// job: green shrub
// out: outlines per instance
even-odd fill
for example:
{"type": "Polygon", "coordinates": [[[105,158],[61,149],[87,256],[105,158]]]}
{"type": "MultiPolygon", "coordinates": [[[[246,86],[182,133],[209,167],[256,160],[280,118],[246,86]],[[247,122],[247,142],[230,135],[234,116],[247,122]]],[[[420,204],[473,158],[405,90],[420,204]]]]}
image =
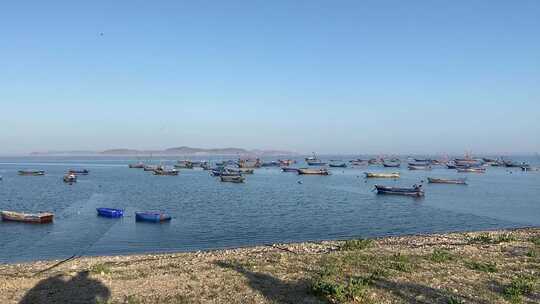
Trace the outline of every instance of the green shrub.
{"type": "Polygon", "coordinates": [[[534,236],[530,238],[529,241],[538,246],[540,246],[540,236],[534,236]]]}
{"type": "Polygon", "coordinates": [[[491,273],[493,273],[497,272],[497,268],[495,263],[489,262],[484,263],[480,262],[472,261],[465,264],[467,268],[474,270],[491,273]]]}
{"type": "Polygon", "coordinates": [[[506,299],[513,303],[521,303],[523,295],[529,294],[533,292],[536,279],[528,276],[520,275],[513,279],[509,285],[504,289],[503,294],[506,299]]]}
{"type": "Polygon", "coordinates": [[[430,260],[434,262],[439,263],[445,262],[450,260],[454,258],[453,257],[451,253],[447,250],[441,249],[435,249],[430,256],[430,260]]]}
{"type": "Polygon", "coordinates": [[[499,234],[495,240],[496,244],[497,243],[509,242],[516,241],[516,239],[513,235],[509,233],[504,233],[506,234],[499,234]]]}
{"type": "Polygon", "coordinates": [[[99,264],[95,265],[91,268],[91,272],[95,274],[109,274],[111,273],[111,269],[109,265],[105,263],[103,264],[99,264]]]}
{"type": "Polygon", "coordinates": [[[491,244],[495,242],[495,241],[491,236],[489,233],[483,233],[476,236],[468,238],[468,243],[473,244],[491,244]]]}
{"type": "Polygon", "coordinates": [[[366,239],[355,239],[353,240],[348,240],[344,242],[340,249],[346,251],[358,250],[362,250],[368,248],[372,246],[372,240],[366,239]]]}
{"type": "Polygon", "coordinates": [[[464,301],[459,298],[452,296],[450,296],[447,300],[447,304],[464,304],[464,301]]]}

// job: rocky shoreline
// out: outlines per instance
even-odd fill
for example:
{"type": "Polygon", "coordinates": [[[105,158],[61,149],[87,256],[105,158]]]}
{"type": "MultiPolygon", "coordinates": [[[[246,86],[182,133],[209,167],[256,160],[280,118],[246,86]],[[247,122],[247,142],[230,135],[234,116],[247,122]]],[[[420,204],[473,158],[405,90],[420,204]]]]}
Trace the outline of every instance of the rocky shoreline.
{"type": "Polygon", "coordinates": [[[284,244],[202,252],[73,258],[65,261],[41,261],[30,263],[0,265],[0,303],[453,303],[540,303],[540,228],[524,228],[520,229],[481,232],[392,237],[367,240],[331,241],[284,244]]]}

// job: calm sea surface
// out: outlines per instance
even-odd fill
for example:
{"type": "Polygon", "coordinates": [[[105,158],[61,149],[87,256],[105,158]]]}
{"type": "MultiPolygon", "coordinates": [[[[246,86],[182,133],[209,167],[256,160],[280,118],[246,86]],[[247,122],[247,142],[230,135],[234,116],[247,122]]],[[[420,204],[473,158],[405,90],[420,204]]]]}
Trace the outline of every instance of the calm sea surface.
{"type": "MultiPolygon", "coordinates": [[[[179,176],[155,176],[140,169],[128,169],[127,164],[134,161],[126,158],[58,157],[20,158],[2,157],[0,161],[0,210],[51,211],[55,213],[55,223],[46,225],[34,225],[0,221],[0,263],[63,258],[75,255],[108,255],[153,252],[187,251],[233,247],[280,242],[332,239],[504,228],[540,225],[540,172],[522,172],[516,169],[489,167],[486,174],[467,174],[436,167],[431,171],[413,171],[375,166],[340,169],[333,168],[331,176],[299,176],[293,173],[283,173],[277,168],[262,168],[248,176],[245,184],[222,183],[202,170],[182,170],[179,176]],[[394,196],[378,196],[372,191],[374,183],[409,186],[429,177],[468,177],[469,186],[425,184],[426,197],[422,199],[394,196]],[[163,210],[174,216],[170,223],[154,224],[135,222],[134,212],[140,210],[163,210]],[[362,172],[367,171],[401,171],[403,177],[398,180],[364,179],[362,172]],[[69,168],[85,168],[90,170],[90,176],[80,176],[76,184],[69,185],[62,182],[63,173],[69,168]],[[126,216],[122,219],[109,219],[96,216],[96,207],[113,207],[126,209],[126,216]],[[47,176],[18,176],[16,171],[27,168],[46,170],[47,176]]],[[[538,158],[513,158],[538,165],[538,158]]],[[[164,160],[173,165],[174,160],[164,160]]]]}

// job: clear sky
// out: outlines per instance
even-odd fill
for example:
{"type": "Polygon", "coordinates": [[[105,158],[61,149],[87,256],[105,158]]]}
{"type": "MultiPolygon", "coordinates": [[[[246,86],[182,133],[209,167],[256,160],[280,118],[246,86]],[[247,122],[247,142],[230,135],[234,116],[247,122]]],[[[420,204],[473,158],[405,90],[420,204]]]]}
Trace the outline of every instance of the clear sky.
{"type": "Polygon", "coordinates": [[[185,145],[199,147],[240,147],[326,153],[461,153],[465,151],[502,153],[540,152],[540,1],[312,1],[21,1],[4,1],[0,6],[0,154],[50,150],[95,150],[113,148],[154,149],[185,145]]]}

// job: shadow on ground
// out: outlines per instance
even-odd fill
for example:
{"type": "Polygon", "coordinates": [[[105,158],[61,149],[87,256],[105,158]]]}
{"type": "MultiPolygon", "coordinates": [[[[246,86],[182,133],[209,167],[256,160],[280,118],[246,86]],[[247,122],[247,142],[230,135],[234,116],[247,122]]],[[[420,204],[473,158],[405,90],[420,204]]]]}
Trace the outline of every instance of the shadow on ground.
{"type": "Polygon", "coordinates": [[[241,274],[249,280],[248,285],[253,289],[258,291],[268,300],[273,303],[322,303],[319,299],[313,296],[308,293],[309,282],[305,281],[289,282],[283,281],[265,273],[255,272],[251,271],[244,266],[227,262],[219,261],[215,264],[221,268],[233,270],[241,274]]]}
{"type": "Polygon", "coordinates": [[[27,292],[19,304],[46,304],[61,303],[84,304],[90,304],[106,302],[110,296],[110,292],[108,288],[99,281],[89,278],[89,272],[79,272],[77,275],[65,281],[62,275],[59,275],[42,280],[27,292]]]}

